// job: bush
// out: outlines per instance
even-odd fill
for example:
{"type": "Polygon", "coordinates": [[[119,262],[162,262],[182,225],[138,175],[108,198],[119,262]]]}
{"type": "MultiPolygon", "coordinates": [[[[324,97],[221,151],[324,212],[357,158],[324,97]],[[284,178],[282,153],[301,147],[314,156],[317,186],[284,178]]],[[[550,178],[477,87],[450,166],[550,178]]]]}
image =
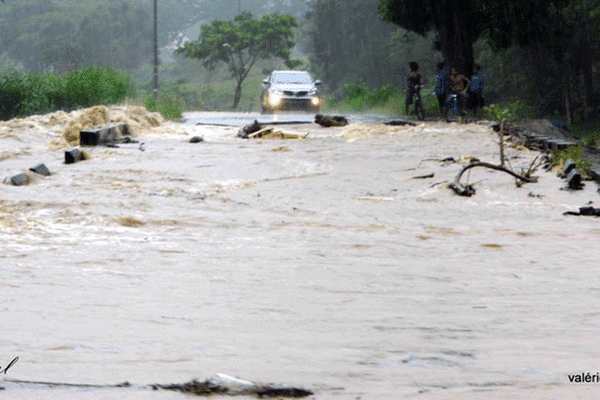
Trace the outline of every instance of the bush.
{"type": "Polygon", "coordinates": [[[395,98],[398,94],[394,85],[387,85],[380,87],[375,91],[371,91],[363,84],[349,83],[343,86],[341,99],[337,100],[332,100],[330,106],[334,107],[336,106],[349,109],[353,111],[362,111],[375,108],[385,108],[389,107],[389,103],[395,103],[399,102],[395,98]]]}
{"type": "Polygon", "coordinates": [[[154,96],[147,97],[144,103],[147,110],[154,112],[160,112],[166,120],[178,120],[182,119],[182,113],[185,107],[184,102],[180,97],[168,94],[161,94],[157,100],[154,96]]]}
{"type": "Polygon", "coordinates": [[[349,83],[343,86],[343,91],[344,95],[347,100],[352,100],[365,98],[369,92],[365,85],[361,84],[349,83]]]}
{"type": "Polygon", "coordinates": [[[49,102],[45,94],[48,88],[48,86],[40,76],[36,74],[29,74],[19,71],[13,71],[0,75],[0,119],[6,120],[20,116],[30,115],[38,111],[49,107],[49,102]]]}
{"type": "MultiPolygon", "coordinates": [[[[572,132],[574,136],[582,139],[585,145],[593,147],[597,147],[600,141],[600,118],[596,118],[594,119],[590,119],[584,122],[575,123],[570,126],[572,132]]],[[[560,121],[562,122],[566,125],[566,121],[560,121]]]]}
{"type": "Polygon", "coordinates": [[[14,70],[0,75],[0,120],[7,120],[12,118],[54,111],[60,109],[69,110],[103,104],[114,104],[123,101],[131,90],[132,86],[129,77],[111,70],[97,67],[89,67],[82,70],[60,75],[52,73],[30,73],[14,70]]]}
{"type": "Polygon", "coordinates": [[[532,118],[534,113],[534,108],[522,101],[514,101],[503,105],[495,104],[489,105],[484,108],[485,115],[487,119],[501,121],[503,118],[510,122],[514,122],[521,119],[532,118]]]}
{"type": "Polygon", "coordinates": [[[551,164],[553,168],[562,170],[562,168],[568,160],[573,160],[575,163],[577,168],[583,176],[589,176],[591,170],[592,164],[583,157],[584,146],[571,146],[564,150],[553,150],[551,158],[551,164]]]}

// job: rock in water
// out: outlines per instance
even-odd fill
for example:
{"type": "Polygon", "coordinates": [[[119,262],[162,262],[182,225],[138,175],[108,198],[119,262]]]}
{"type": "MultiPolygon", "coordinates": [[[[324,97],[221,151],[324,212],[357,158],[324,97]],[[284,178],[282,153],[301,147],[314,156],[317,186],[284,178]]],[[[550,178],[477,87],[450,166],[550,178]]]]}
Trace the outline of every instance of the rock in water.
{"type": "Polygon", "coordinates": [[[324,127],[331,127],[344,126],[348,125],[348,121],[345,117],[341,116],[326,116],[319,114],[315,115],[315,123],[316,123],[324,127]]]}
{"type": "Polygon", "coordinates": [[[256,121],[258,120],[253,120],[255,121],[251,124],[245,126],[238,132],[237,136],[241,138],[248,138],[250,134],[260,131],[263,127],[256,121]]]}
{"type": "Polygon", "coordinates": [[[52,174],[51,173],[45,164],[42,163],[30,168],[30,172],[31,171],[37,174],[45,176],[49,176],[52,174]]]}

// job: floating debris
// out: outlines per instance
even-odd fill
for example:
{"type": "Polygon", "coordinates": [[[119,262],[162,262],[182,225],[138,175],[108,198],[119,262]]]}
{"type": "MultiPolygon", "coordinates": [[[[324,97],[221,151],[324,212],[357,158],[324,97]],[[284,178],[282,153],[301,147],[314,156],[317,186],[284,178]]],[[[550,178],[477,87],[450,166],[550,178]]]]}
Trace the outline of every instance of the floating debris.
{"type": "Polygon", "coordinates": [[[268,127],[248,135],[248,139],[285,139],[290,140],[305,139],[308,135],[308,133],[289,132],[280,130],[276,130],[272,127],[268,127]]]}
{"type": "Polygon", "coordinates": [[[318,113],[315,117],[315,123],[316,123],[324,127],[333,127],[344,126],[348,125],[348,121],[345,117],[341,116],[325,116],[318,113]]]}
{"type": "Polygon", "coordinates": [[[287,387],[278,388],[270,386],[256,384],[252,382],[233,377],[219,373],[213,378],[200,382],[196,380],[182,384],[174,384],[164,385],[156,384],[150,386],[155,390],[159,389],[177,391],[184,393],[200,396],[208,396],[216,394],[225,394],[234,396],[243,395],[252,395],[260,398],[267,397],[277,397],[300,398],[315,394],[311,391],[298,388],[285,388],[287,387]]]}
{"type": "Polygon", "coordinates": [[[247,139],[249,136],[251,134],[259,131],[263,128],[261,124],[260,125],[256,119],[252,124],[246,125],[239,131],[238,132],[237,136],[241,138],[247,139]]]}

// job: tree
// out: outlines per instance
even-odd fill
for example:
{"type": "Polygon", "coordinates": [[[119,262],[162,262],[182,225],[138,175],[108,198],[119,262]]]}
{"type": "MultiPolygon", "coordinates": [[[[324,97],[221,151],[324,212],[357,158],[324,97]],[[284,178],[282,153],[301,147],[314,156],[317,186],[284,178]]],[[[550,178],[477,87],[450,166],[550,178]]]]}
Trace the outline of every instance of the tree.
{"type": "Polygon", "coordinates": [[[176,54],[180,54],[186,57],[203,60],[203,65],[210,70],[214,69],[220,62],[228,65],[230,72],[237,82],[232,109],[237,109],[242,93],[242,84],[257,60],[278,57],[284,60],[289,69],[297,66],[299,62],[290,58],[291,50],[295,44],[293,28],[298,26],[297,20],[294,16],[286,14],[266,14],[255,20],[250,12],[244,12],[229,20],[214,20],[209,24],[202,26],[198,40],[185,43],[183,47],[176,50],[176,54]]]}
{"type": "Polygon", "coordinates": [[[524,1],[520,0],[380,0],[379,11],[384,20],[398,25],[408,30],[424,35],[433,30],[438,34],[441,51],[450,64],[466,75],[470,75],[474,64],[473,43],[482,36],[496,49],[508,47],[513,44],[523,44],[548,37],[548,31],[557,26],[558,14],[552,11],[557,7],[563,7],[569,4],[569,0],[555,0],[551,2],[544,0],[524,1]]]}
{"type": "Polygon", "coordinates": [[[21,64],[26,68],[35,71],[44,71],[61,66],[80,68],[86,65],[93,65],[106,67],[134,69],[150,59],[152,46],[150,18],[146,7],[124,0],[106,0],[98,4],[94,2],[73,2],[69,1],[57,2],[49,0],[21,0],[7,3],[0,8],[0,51],[21,64]]]}
{"type": "Polygon", "coordinates": [[[309,9],[305,16],[306,22],[303,26],[303,48],[309,55],[312,71],[320,75],[330,90],[335,91],[348,82],[363,84],[370,89],[376,89],[385,85],[394,84],[404,87],[404,69],[410,61],[417,61],[425,73],[435,71],[434,65],[439,58],[438,52],[433,49],[433,43],[430,37],[425,38],[382,21],[378,13],[379,0],[313,0],[308,3],[309,9]]]}

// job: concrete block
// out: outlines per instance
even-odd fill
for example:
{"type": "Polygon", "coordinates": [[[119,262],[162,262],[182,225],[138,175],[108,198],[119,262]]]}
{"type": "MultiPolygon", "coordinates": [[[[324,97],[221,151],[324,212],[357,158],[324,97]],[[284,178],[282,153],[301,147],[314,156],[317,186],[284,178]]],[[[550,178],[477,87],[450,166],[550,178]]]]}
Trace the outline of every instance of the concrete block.
{"type": "Polygon", "coordinates": [[[122,136],[129,135],[129,130],[127,125],[123,123],[101,127],[96,127],[80,131],[80,145],[85,146],[92,146],[113,143],[120,139],[122,136]]]}
{"type": "Polygon", "coordinates": [[[580,172],[577,168],[573,168],[566,178],[568,186],[571,189],[580,189],[582,185],[581,180],[581,176],[580,172]]]}
{"type": "Polygon", "coordinates": [[[564,165],[563,169],[563,173],[566,175],[568,175],[572,170],[572,169],[576,167],[576,163],[573,160],[569,159],[564,165]]]}
{"type": "Polygon", "coordinates": [[[28,185],[31,181],[30,177],[25,173],[21,173],[11,177],[10,182],[11,184],[15,186],[19,186],[28,185]]]}
{"type": "Polygon", "coordinates": [[[65,153],[65,164],[71,164],[85,159],[84,153],[78,148],[73,148],[75,149],[67,150],[65,153]]]}
{"type": "Polygon", "coordinates": [[[597,182],[598,183],[600,183],[600,167],[596,166],[590,170],[590,174],[593,180],[597,182]]]}
{"type": "Polygon", "coordinates": [[[50,176],[51,174],[46,165],[42,163],[43,164],[39,164],[29,169],[31,171],[37,174],[45,176],[50,176]]]}
{"type": "Polygon", "coordinates": [[[559,139],[551,139],[547,141],[551,149],[561,150],[565,150],[569,147],[577,145],[576,144],[576,143],[559,139]]]}

